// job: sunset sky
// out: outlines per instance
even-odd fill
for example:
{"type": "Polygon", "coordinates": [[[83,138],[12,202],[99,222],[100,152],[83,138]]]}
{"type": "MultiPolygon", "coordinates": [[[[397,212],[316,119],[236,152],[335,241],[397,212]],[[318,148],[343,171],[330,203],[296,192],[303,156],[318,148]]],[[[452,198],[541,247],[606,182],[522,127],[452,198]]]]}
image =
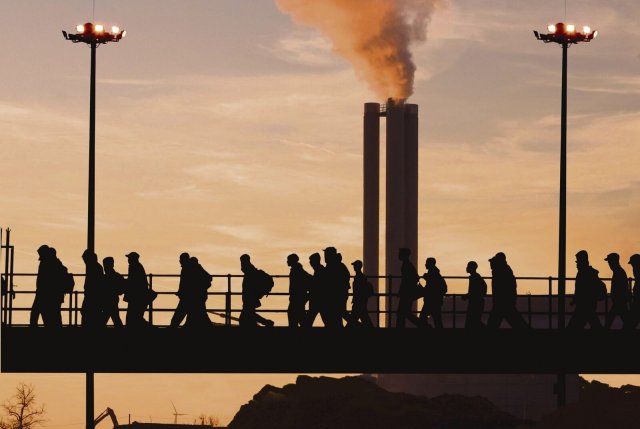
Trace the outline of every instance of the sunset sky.
{"type": "MultiPolygon", "coordinates": [[[[344,58],[332,51],[332,42],[315,29],[295,24],[272,0],[96,0],[96,20],[127,29],[125,40],[98,49],[96,249],[99,257],[115,256],[117,270],[126,271],[125,253],[136,250],[149,273],[178,273],[180,252],[194,253],[211,273],[239,273],[238,255],[249,252],[258,266],[273,273],[286,274],[286,255],[297,251],[305,262],[308,255],[330,245],[337,246],[349,262],[362,255],[362,112],[366,101],[384,101],[344,58]]],[[[478,260],[482,274],[489,274],[487,258],[503,250],[517,275],[548,276],[557,273],[557,230],[561,48],[536,41],[531,31],[565,19],[563,0],[452,0],[439,2],[428,28],[427,41],[411,46],[417,68],[412,103],[420,104],[420,211],[419,260],[434,256],[444,274],[462,275],[468,260],[478,260]]],[[[86,211],[89,69],[89,48],[64,41],[60,31],[91,20],[91,0],[5,0],[0,3],[0,225],[11,228],[18,272],[34,272],[38,266],[36,250],[43,242],[57,248],[59,257],[72,272],[83,272],[81,255],[86,243],[86,211]]],[[[572,255],[582,248],[590,250],[593,266],[608,276],[605,255],[616,250],[625,261],[640,250],[640,157],[637,143],[640,127],[640,4],[634,0],[571,0],[567,20],[600,30],[596,41],[570,48],[568,220],[568,273],[575,273],[572,255]]],[[[202,412],[220,415],[225,423],[264,383],[283,384],[295,376],[259,375],[185,376],[98,376],[96,398],[97,413],[110,405],[124,422],[127,414],[171,419],[170,399],[185,413],[195,416],[202,412]]],[[[83,427],[83,375],[0,376],[0,400],[10,395],[19,379],[35,383],[50,411],[48,427],[83,427]]],[[[604,378],[615,384],[640,381],[638,376],[604,378]]],[[[522,285],[522,291],[540,292],[545,285],[522,285]]],[[[174,291],[178,284],[165,283],[159,290],[174,291]]],[[[19,287],[33,287],[21,279],[19,287]]]]}

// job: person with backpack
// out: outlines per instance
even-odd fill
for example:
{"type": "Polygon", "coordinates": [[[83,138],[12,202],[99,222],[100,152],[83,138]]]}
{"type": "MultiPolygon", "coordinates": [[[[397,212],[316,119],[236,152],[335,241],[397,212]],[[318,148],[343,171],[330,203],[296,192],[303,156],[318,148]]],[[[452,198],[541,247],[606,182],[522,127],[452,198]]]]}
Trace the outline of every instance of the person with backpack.
{"type": "Polygon", "coordinates": [[[312,277],[303,267],[299,260],[298,254],[290,254],[287,258],[287,264],[290,268],[289,281],[289,305],[287,310],[288,322],[289,327],[303,327],[307,318],[306,308],[306,304],[309,299],[309,292],[311,285],[312,277]]]}
{"type": "Polygon", "coordinates": [[[431,316],[435,328],[442,329],[443,327],[441,311],[445,296],[448,290],[447,284],[439,269],[436,265],[436,259],[432,257],[426,258],[425,267],[428,271],[421,277],[425,280],[424,297],[424,301],[420,316],[421,324],[428,325],[428,317],[431,316]]]}
{"type": "Polygon", "coordinates": [[[352,308],[349,321],[346,327],[360,326],[369,328],[373,326],[368,310],[368,302],[374,293],[372,284],[367,279],[362,270],[363,268],[363,264],[361,260],[357,260],[352,263],[355,274],[353,282],[353,289],[352,308]]]}
{"type": "Polygon", "coordinates": [[[487,324],[490,329],[498,329],[504,319],[514,329],[526,329],[530,328],[516,307],[517,301],[517,281],[512,269],[507,263],[506,256],[503,252],[499,252],[489,260],[492,273],[492,283],[493,305],[487,324]]]}
{"type": "Polygon", "coordinates": [[[462,297],[462,301],[468,301],[467,311],[465,321],[465,329],[473,329],[484,328],[485,326],[482,320],[482,315],[484,311],[484,299],[487,293],[487,285],[485,281],[477,271],[478,265],[475,261],[471,261],[467,264],[466,271],[469,275],[469,285],[467,294],[462,297]]]}
{"type": "Polygon", "coordinates": [[[198,327],[207,326],[211,323],[206,310],[206,301],[208,297],[208,290],[211,286],[212,282],[212,277],[199,263],[197,258],[191,256],[185,252],[179,256],[179,262],[181,266],[181,270],[178,290],[176,294],[180,300],[175,310],[170,323],[170,327],[177,328],[186,317],[185,327],[198,327]]]}
{"type": "Polygon", "coordinates": [[[577,270],[574,295],[569,305],[575,306],[574,312],[567,325],[567,329],[584,329],[588,323],[592,329],[599,329],[603,327],[597,313],[597,302],[606,299],[606,286],[600,278],[597,270],[590,266],[587,251],[581,250],[576,255],[576,262],[577,270]]]}
{"type": "Polygon", "coordinates": [[[259,325],[270,327],[274,326],[274,322],[261,316],[257,313],[257,309],[261,306],[260,300],[271,292],[274,285],[272,277],[264,271],[257,268],[253,265],[248,254],[244,254],[240,257],[241,269],[244,274],[242,284],[242,299],[243,305],[239,320],[239,325],[243,327],[256,327],[259,325]]]}
{"type": "Polygon", "coordinates": [[[629,307],[631,300],[631,295],[628,284],[627,274],[620,264],[620,256],[616,253],[610,253],[605,259],[608,263],[612,271],[611,290],[612,307],[608,311],[605,322],[605,329],[610,329],[615,318],[618,317],[623,321],[623,328],[630,329],[632,321],[630,319],[629,307]]]}
{"type": "Polygon", "coordinates": [[[145,320],[144,314],[148,306],[155,298],[157,294],[149,289],[148,278],[145,270],[143,266],[140,262],[140,255],[136,252],[131,252],[126,255],[129,266],[125,293],[124,299],[128,304],[126,316],[126,324],[127,328],[140,328],[149,326],[149,322],[145,320]]]}
{"type": "Polygon", "coordinates": [[[61,306],[64,301],[64,297],[65,293],[71,293],[73,289],[74,283],[73,275],[69,273],[67,269],[57,257],[55,249],[46,245],[43,245],[38,248],[39,260],[40,260],[36,282],[36,293],[30,315],[30,326],[35,328],[41,315],[45,327],[50,327],[57,328],[62,327],[61,306]]]}
{"type": "Polygon", "coordinates": [[[106,257],[103,259],[104,275],[104,284],[102,290],[103,296],[102,300],[103,304],[103,314],[105,325],[111,319],[115,327],[124,327],[119,312],[119,296],[124,293],[126,281],[123,275],[117,272],[114,267],[114,257],[106,257]]]}
{"type": "Polygon", "coordinates": [[[201,265],[196,257],[191,257],[190,260],[191,269],[193,273],[193,294],[191,306],[185,326],[202,328],[210,326],[211,322],[207,313],[206,302],[208,298],[208,290],[211,286],[213,277],[201,265]]]}

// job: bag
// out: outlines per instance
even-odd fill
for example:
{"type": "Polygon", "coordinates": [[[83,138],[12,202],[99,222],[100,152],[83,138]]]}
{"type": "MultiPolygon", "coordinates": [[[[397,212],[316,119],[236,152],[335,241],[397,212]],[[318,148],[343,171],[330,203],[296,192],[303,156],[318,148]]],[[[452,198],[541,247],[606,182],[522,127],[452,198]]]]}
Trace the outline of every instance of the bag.
{"type": "Polygon", "coordinates": [[[258,270],[256,277],[256,294],[258,299],[262,298],[269,295],[269,294],[273,288],[274,284],[273,278],[269,274],[262,270],[258,270]]]}
{"type": "Polygon", "coordinates": [[[72,293],[75,285],[75,281],[73,275],[66,270],[66,267],[63,272],[61,278],[62,293],[64,294],[68,293],[72,293]]]}

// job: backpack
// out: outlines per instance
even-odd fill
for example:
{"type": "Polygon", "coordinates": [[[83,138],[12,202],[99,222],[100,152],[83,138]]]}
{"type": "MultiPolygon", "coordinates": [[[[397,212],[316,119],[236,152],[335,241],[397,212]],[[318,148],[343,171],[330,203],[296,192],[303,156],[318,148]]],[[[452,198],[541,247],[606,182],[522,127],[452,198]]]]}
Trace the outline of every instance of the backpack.
{"type": "Polygon", "coordinates": [[[68,293],[72,293],[74,288],[75,284],[74,278],[72,274],[68,272],[66,268],[64,268],[61,277],[61,281],[62,293],[64,294],[68,293]]]}
{"type": "Polygon", "coordinates": [[[260,299],[264,297],[269,295],[273,288],[274,284],[273,278],[269,274],[262,270],[258,270],[256,276],[256,291],[257,299],[260,299]]]}
{"type": "Polygon", "coordinates": [[[607,295],[607,290],[605,282],[599,278],[598,277],[596,282],[594,282],[595,293],[595,297],[596,297],[598,301],[602,301],[606,299],[607,295]]]}

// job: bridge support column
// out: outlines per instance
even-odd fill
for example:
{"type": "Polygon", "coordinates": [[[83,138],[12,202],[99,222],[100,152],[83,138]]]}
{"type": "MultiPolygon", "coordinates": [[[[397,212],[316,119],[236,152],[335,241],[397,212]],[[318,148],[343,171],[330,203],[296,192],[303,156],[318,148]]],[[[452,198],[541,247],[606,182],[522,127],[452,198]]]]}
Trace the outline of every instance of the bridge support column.
{"type": "Polygon", "coordinates": [[[555,392],[557,396],[557,407],[560,408],[564,407],[566,404],[566,373],[562,372],[557,374],[557,382],[555,388],[555,392]]]}

